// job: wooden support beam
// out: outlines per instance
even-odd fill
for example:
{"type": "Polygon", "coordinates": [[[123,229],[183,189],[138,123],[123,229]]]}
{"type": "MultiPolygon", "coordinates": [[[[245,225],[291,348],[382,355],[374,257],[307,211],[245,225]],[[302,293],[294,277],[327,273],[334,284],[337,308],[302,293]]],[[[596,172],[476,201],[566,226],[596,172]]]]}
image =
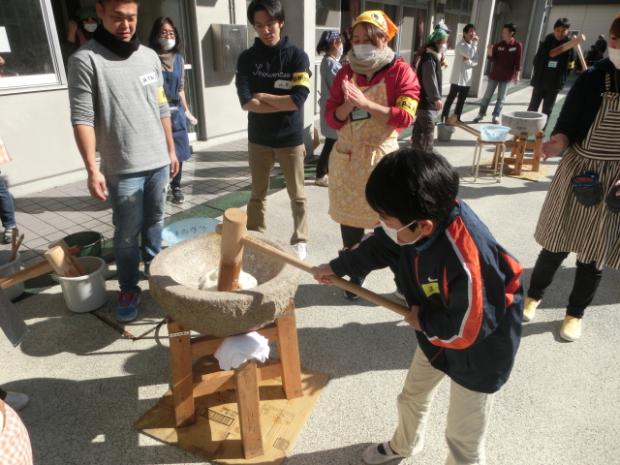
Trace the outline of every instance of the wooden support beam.
{"type": "Polygon", "coordinates": [[[241,436],[245,458],[248,459],[263,455],[263,448],[260,419],[260,413],[257,364],[256,360],[251,360],[235,370],[235,376],[237,391],[241,436]]]}
{"type": "Polygon", "coordinates": [[[183,326],[171,320],[168,324],[171,363],[172,381],[171,385],[175,414],[176,426],[181,427],[190,425],[196,422],[195,411],[195,407],[193,393],[193,381],[191,341],[190,332],[186,330],[183,326]]]}

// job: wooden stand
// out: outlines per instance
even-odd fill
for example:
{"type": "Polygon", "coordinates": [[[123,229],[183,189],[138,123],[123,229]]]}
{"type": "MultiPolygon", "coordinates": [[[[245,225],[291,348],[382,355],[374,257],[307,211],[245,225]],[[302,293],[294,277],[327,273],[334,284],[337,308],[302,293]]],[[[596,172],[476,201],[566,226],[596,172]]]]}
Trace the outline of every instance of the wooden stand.
{"type": "Polygon", "coordinates": [[[302,395],[301,372],[297,331],[294,313],[294,307],[291,302],[288,314],[277,319],[274,324],[256,331],[271,342],[276,342],[280,359],[260,364],[255,361],[250,361],[234,370],[219,371],[207,374],[194,374],[192,366],[193,359],[213,355],[225,339],[208,336],[191,337],[189,332],[181,325],[173,321],[168,322],[172,378],[171,386],[177,427],[188,426],[195,422],[195,407],[194,398],[226,390],[236,390],[241,434],[245,458],[248,459],[263,455],[263,448],[260,419],[259,394],[259,381],[267,379],[281,377],[284,394],[288,400],[302,395]]]}
{"type": "MultiPolygon", "coordinates": [[[[504,157],[504,164],[514,165],[513,171],[509,174],[517,175],[521,175],[523,166],[531,166],[531,172],[538,172],[540,169],[540,161],[542,157],[542,142],[544,134],[541,130],[536,134],[534,142],[528,141],[528,133],[521,133],[519,136],[515,136],[513,141],[505,143],[507,147],[511,148],[511,153],[510,157],[504,157]],[[528,150],[532,151],[532,156],[525,156],[528,150]]],[[[495,170],[498,160],[494,158],[493,167],[495,170]]]]}
{"type": "Polygon", "coordinates": [[[494,153],[493,166],[492,166],[495,175],[499,175],[497,182],[501,182],[504,160],[504,154],[506,147],[506,142],[492,142],[484,141],[478,138],[476,144],[472,165],[472,173],[475,183],[478,177],[482,151],[485,145],[490,145],[494,147],[494,153]]]}

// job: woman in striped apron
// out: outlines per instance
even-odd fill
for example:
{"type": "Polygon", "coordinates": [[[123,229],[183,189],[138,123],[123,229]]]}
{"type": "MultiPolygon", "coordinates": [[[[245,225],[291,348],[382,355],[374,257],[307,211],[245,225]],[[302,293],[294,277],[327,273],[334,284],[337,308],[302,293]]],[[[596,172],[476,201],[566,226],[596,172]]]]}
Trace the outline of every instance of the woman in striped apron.
{"type": "Polygon", "coordinates": [[[543,149],[546,158],[562,154],[562,158],[543,206],[535,233],[535,239],[543,247],[533,270],[524,310],[524,321],[532,320],[546,288],[551,284],[554,274],[570,252],[577,253],[577,267],[572,291],[569,297],[566,315],[559,333],[564,340],[573,341],[581,336],[584,310],[592,301],[600,281],[603,266],[620,269],[620,14],[611,25],[609,58],[600,61],[579,77],[567,97],[550,141],[544,144],[543,149]]]}

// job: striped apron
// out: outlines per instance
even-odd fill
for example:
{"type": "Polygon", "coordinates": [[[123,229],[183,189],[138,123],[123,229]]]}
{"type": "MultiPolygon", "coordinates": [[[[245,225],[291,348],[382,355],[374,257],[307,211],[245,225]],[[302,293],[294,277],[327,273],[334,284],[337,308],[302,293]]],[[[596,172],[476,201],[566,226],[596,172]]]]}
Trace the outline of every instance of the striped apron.
{"type": "Polygon", "coordinates": [[[598,267],[620,268],[620,214],[614,213],[607,209],[605,197],[620,177],[620,96],[617,79],[612,90],[612,74],[606,74],[602,102],[596,117],[587,135],[583,141],[568,148],[559,165],[542,208],[535,233],[535,239],[544,248],[553,252],[575,252],[579,261],[585,263],[596,262],[598,267]],[[596,205],[588,207],[578,202],[572,191],[571,181],[573,177],[589,170],[598,174],[604,193],[603,199],[596,205]]]}

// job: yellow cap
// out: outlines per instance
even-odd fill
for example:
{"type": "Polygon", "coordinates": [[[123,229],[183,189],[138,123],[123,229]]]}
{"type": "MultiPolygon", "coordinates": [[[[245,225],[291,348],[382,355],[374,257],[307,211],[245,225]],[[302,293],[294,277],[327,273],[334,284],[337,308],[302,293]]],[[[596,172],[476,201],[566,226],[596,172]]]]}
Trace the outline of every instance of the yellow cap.
{"type": "Polygon", "coordinates": [[[386,33],[388,41],[392,39],[399,29],[391,20],[386,13],[380,10],[369,10],[360,14],[354,21],[353,26],[354,27],[361,23],[368,23],[374,25],[386,33]]]}

